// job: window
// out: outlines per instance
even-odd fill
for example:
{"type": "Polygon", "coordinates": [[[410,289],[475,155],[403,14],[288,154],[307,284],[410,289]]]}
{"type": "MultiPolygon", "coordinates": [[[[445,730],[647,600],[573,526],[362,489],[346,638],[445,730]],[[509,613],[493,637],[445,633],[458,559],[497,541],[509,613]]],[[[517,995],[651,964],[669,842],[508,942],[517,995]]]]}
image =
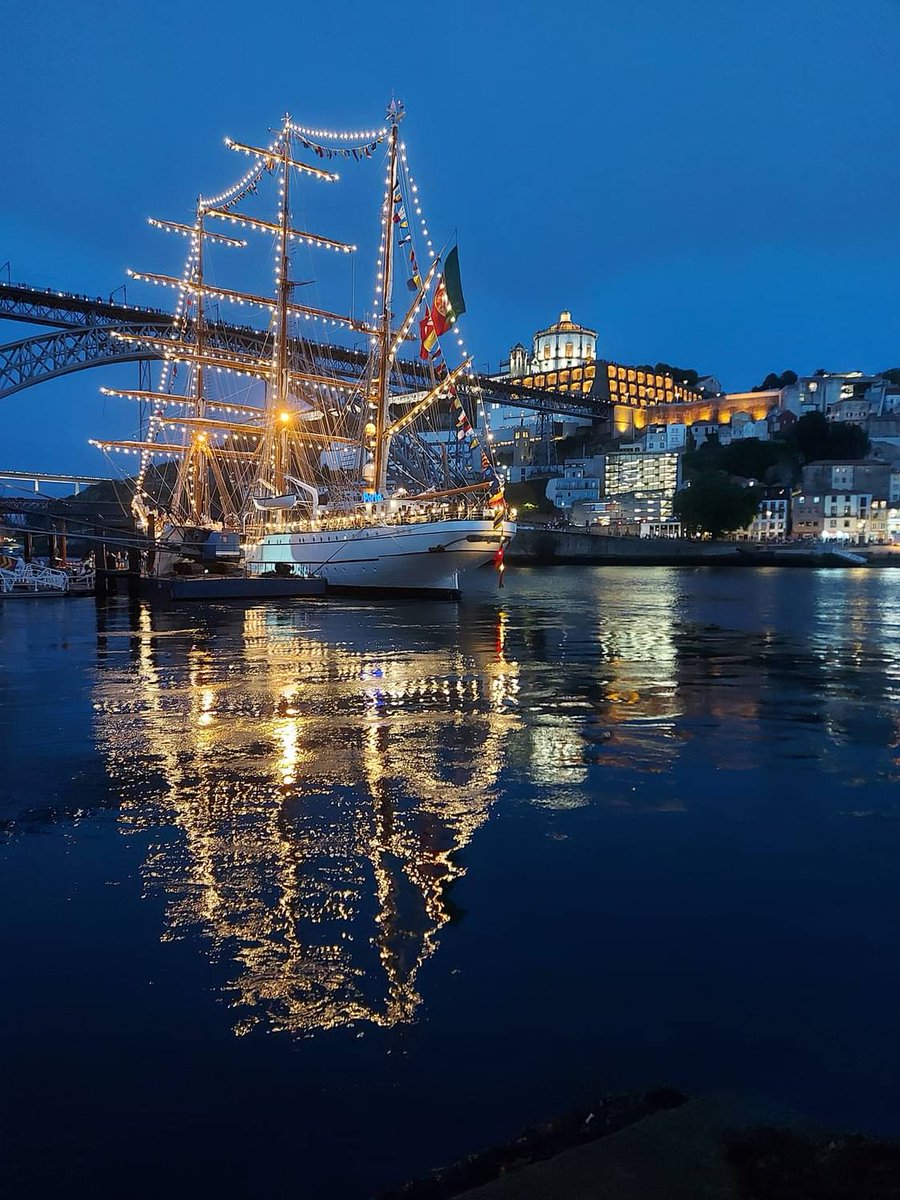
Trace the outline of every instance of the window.
{"type": "Polygon", "coordinates": [[[551,353],[551,348],[548,342],[544,347],[544,351],[543,356],[545,360],[549,360],[551,353]]]}
{"type": "Polygon", "coordinates": [[[565,358],[572,358],[574,355],[574,342],[565,342],[565,358]]]}

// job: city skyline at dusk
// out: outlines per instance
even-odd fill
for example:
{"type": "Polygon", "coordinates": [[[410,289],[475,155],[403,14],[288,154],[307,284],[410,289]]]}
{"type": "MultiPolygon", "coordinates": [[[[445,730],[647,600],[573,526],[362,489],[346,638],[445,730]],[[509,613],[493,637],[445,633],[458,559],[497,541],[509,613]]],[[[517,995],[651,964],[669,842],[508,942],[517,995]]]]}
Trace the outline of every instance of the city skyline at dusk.
{"type": "MultiPolygon", "coordinates": [[[[626,13],[608,3],[553,24],[539,6],[468,7],[383,22],[364,5],[349,4],[338,13],[307,13],[295,30],[289,10],[275,6],[264,23],[247,26],[236,7],[225,5],[214,22],[175,6],[93,5],[98,20],[74,28],[60,5],[45,4],[7,15],[7,156],[15,168],[0,200],[0,255],[12,280],[106,296],[126,282],[125,268],[160,257],[145,217],[189,212],[194,196],[229,179],[220,144],[224,135],[259,137],[288,108],[298,119],[357,127],[379,122],[392,92],[408,106],[404,129],[437,239],[458,236],[468,303],[464,332],[478,365],[495,365],[563,309],[598,331],[597,356],[627,363],[667,361],[716,375],[730,391],[755,386],[770,370],[882,370],[898,359],[900,226],[894,200],[900,173],[895,153],[900,87],[887,65],[900,37],[900,13],[889,3],[866,3],[865,20],[836,3],[761,4],[749,10],[695,2],[672,12],[642,1],[626,13]],[[298,72],[270,71],[272,47],[282,37],[298,72]],[[187,66],[179,46],[201,46],[200,66],[187,66]]],[[[113,419],[98,392],[109,372],[95,369],[20,395],[7,412],[5,466],[101,468],[85,440],[113,419]],[[37,398],[60,434],[52,447],[28,417],[37,398]]],[[[355,283],[361,295],[369,291],[375,263],[360,254],[355,283]]],[[[164,303],[155,290],[128,283],[129,300],[164,303]]],[[[8,341],[25,331],[6,325],[8,341]]]]}

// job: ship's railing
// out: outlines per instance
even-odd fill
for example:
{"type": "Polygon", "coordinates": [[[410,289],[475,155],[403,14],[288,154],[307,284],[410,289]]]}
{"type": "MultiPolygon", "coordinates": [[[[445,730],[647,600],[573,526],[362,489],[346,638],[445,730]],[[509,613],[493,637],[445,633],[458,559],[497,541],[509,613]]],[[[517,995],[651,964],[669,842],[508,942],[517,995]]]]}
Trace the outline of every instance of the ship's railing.
{"type": "Polygon", "coordinates": [[[399,509],[395,512],[365,514],[361,513],[335,514],[324,515],[314,521],[309,519],[289,521],[266,527],[265,532],[302,533],[358,531],[374,527],[415,525],[436,521],[457,521],[492,520],[494,515],[490,509],[480,506],[459,507],[410,508],[399,509]]]}
{"type": "Polygon", "coordinates": [[[94,591],[96,584],[96,571],[89,569],[82,569],[75,571],[69,571],[69,592],[77,594],[88,594],[94,591]]]}
{"type": "Polygon", "coordinates": [[[5,594],[16,592],[32,592],[53,591],[64,593],[69,589],[69,577],[66,572],[40,564],[26,562],[22,559],[17,559],[14,566],[0,566],[0,591],[5,594]]]}

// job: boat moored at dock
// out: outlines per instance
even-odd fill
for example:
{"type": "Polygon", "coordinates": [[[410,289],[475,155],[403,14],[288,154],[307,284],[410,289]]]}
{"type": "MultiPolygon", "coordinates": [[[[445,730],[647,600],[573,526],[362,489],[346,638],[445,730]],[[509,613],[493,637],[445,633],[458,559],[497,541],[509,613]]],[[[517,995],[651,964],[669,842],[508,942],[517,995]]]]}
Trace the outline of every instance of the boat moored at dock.
{"type": "Polygon", "coordinates": [[[180,275],[131,271],[132,278],[179,292],[173,336],[122,333],[127,340],[152,344],[165,360],[153,391],[104,390],[150,408],[147,425],[134,440],[95,440],[100,450],[140,456],[133,509],[154,546],[150,574],[170,578],[190,561],[220,556],[223,545],[249,581],[262,576],[318,577],[333,591],[457,597],[467,573],[493,562],[499,567],[515,529],[486,429],[487,413],[456,323],[465,310],[457,248],[434,250],[399,131],[404,106],[392,101],[383,128],[355,133],[309,130],[286,117],[265,148],[226,139],[226,144],[251,160],[246,174],[216,196],[199,198],[193,223],[151,220],[156,228],[188,238],[188,253],[180,275]],[[366,312],[355,314],[353,275],[324,297],[332,275],[319,275],[319,261],[339,262],[357,251],[355,243],[308,229],[307,215],[320,186],[337,182],[332,160],[383,163],[384,187],[376,189],[380,228],[377,234],[374,295],[366,312]],[[265,235],[272,253],[273,294],[221,286],[211,257],[248,249],[242,232],[265,235]],[[269,353],[250,355],[229,343],[210,313],[220,302],[264,312],[269,353]],[[407,342],[419,345],[418,390],[410,393],[409,364],[397,358],[407,342]],[[346,353],[330,339],[324,349],[309,332],[324,329],[348,342],[346,353]],[[296,228],[294,210],[302,204],[304,229],[296,228]],[[314,286],[315,304],[300,288],[314,286]]]}

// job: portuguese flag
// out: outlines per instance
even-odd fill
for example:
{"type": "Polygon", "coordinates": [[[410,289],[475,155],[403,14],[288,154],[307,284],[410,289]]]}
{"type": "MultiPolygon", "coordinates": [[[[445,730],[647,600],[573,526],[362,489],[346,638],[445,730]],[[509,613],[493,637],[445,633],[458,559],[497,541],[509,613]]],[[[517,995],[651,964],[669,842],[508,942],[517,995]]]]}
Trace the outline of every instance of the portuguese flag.
{"type": "Polygon", "coordinates": [[[424,360],[430,358],[432,353],[437,345],[437,336],[434,329],[431,310],[426,308],[425,315],[419,322],[420,338],[420,358],[424,360]]]}
{"type": "Polygon", "coordinates": [[[458,248],[454,247],[446,257],[442,276],[437,288],[431,311],[433,329],[438,336],[446,332],[466,310],[460,279],[458,248]]]}

